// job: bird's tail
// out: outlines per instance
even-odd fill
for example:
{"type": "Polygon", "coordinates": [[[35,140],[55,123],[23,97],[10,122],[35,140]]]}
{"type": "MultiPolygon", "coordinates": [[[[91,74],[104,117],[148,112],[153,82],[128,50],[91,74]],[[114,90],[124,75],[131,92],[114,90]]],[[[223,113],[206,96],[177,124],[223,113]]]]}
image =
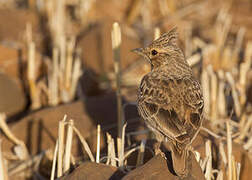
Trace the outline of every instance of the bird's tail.
{"type": "Polygon", "coordinates": [[[187,162],[188,154],[188,149],[186,148],[180,149],[177,145],[172,143],[171,152],[172,156],[173,168],[175,172],[178,176],[183,177],[187,176],[188,172],[187,162]]]}

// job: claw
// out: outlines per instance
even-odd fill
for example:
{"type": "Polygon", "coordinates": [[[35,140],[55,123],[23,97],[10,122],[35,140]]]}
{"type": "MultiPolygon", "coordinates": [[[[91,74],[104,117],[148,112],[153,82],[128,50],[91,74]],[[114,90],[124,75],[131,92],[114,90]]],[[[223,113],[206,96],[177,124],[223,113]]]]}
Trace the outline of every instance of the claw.
{"type": "Polygon", "coordinates": [[[155,149],[155,155],[161,155],[166,161],[167,159],[164,153],[159,149],[155,149]]]}

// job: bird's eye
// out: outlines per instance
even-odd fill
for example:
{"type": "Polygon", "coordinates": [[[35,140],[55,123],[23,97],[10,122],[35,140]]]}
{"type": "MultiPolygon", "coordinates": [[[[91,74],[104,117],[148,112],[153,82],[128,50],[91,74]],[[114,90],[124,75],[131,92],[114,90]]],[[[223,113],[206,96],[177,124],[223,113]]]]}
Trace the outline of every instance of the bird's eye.
{"type": "Polygon", "coordinates": [[[153,56],[157,55],[158,52],[156,50],[152,50],[151,53],[153,56]]]}

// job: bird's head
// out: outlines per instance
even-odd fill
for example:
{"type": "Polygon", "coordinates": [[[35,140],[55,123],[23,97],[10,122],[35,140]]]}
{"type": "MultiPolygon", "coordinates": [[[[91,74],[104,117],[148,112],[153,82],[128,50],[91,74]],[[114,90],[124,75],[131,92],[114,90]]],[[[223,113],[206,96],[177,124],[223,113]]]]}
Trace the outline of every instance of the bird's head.
{"type": "Polygon", "coordinates": [[[167,33],[165,33],[146,47],[134,49],[132,51],[142,56],[146,59],[148,60],[152,67],[152,68],[156,68],[161,66],[164,64],[169,64],[169,61],[173,59],[178,59],[179,56],[181,59],[181,54],[183,57],[183,53],[177,45],[177,40],[178,36],[177,29],[176,27],[172,29],[167,33]]]}

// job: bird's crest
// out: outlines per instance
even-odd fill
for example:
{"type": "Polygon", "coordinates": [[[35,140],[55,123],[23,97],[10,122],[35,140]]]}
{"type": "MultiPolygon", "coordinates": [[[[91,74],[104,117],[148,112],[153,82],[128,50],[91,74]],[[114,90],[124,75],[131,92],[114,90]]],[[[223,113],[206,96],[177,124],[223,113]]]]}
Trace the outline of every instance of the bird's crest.
{"type": "Polygon", "coordinates": [[[159,38],[152,42],[151,46],[152,44],[152,46],[165,47],[172,45],[176,45],[177,43],[178,36],[177,27],[173,27],[175,28],[172,28],[169,32],[162,34],[159,38]]]}

